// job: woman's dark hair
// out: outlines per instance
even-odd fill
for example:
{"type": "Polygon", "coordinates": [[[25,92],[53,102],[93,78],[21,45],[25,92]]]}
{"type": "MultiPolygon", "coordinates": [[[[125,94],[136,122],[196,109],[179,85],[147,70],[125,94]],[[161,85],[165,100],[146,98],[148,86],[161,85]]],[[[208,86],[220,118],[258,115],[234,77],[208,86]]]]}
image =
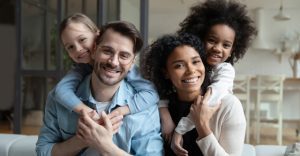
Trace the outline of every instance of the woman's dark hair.
{"type": "Polygon", "coordinates": [[[233,46],[232,51],[231,57],[230,57],[225,61],[233,64],[243,57],[255,35],[257,34],[256,28],[254,26],[253,20],[247,15],[247,11],[246,6],[238,2],[231,0],[228,1],[224,0],[208,0],[201,3],[201,2],[192,7],[191,7],[189,15],[185,18],[183,22],[180,23],[180,28],[177,33],[190,33],[200,37],[203,42],[207,33],[208,33],[212,26],[219,24],[224,24],[232,28],[235,32],[235,38],[233,46]]]}
{"type": "MultiPolygon", "coordinates": [[[[205,61],[205,54],[202,42],[199,38],[195,36],[190,34],[185,33],[180,35],[164,35],[158,39],[148,47],[146,49],[141,55],[140,60],[141,74],[142,72],[143,77],[153,82],[155,85],[159,94],[160,98],[167,99],[171,94],[175,92],[173,85],[170,79],[165,79],[164,69],[166,69],[166,65],[169,55],[173,52],[175,48],[182,46],[189,46],[194,48],[199,54],[203,62],[205,61]]],[[[202,85],[202,89],[205,89],[208,85],[202,85]]],[[[206,75],[204,84],[206,84],[207,79],[208,80],[206,75]]]]}
{"type": "Polygon", "coordinates": [[[143,40],[140,33],[137,29],[132,23],[125,21],[113,21],[108,23],[102,27],[101,28],[100,34],[96,42],[98,43],[101,42],[103,34],[108,30],[111,29],[127,37],[132,40],[134,48],[133,51],[135,54],[139,51],[140,51],[143,45],[143,40]]]}

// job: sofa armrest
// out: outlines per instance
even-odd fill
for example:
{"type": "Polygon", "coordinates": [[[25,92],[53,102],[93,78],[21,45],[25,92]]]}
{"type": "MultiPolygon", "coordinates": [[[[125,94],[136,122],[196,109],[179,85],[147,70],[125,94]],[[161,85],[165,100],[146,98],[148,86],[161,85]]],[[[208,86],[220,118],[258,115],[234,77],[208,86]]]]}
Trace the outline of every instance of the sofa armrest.
{"type": "Polygon", "coordinates": [[[244,144],[242,154],[241,156],[256,156],[255,147],[252,145],[248,144],[244,144]]]}
{"type": "Polygon", "coordinates": [[[35,156],[36,154],[35,150],[36,144],[38,137],[37,135],[28,135],[10,134],[0,134],[0,156],[35,156]]]}
{"type": "Polygon", "coordinates": [[[284,156],[286,148],[286,146],[272,145],[256,145],[255,148],[256,152],[256,156],[284,156]]]}

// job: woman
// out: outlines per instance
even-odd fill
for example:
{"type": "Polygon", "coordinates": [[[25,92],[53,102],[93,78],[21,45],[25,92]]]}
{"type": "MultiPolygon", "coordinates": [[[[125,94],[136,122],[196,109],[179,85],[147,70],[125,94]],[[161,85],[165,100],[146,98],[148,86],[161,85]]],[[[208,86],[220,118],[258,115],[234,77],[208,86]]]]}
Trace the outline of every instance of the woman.
{"type": "Polygon", "coordinates": [[[205,68],[204,64],[205,56],[201,41],[195,36],[187,34],[182,34],[178,36],[167,35],[160,38],[151,45],[141,58],[141,65],[142,73],[146,79],[153,81],[157,88],[160,98],[169,100],[169,110],[172,120],[177,124],[181,118],[189,113],[191,106],[191,115],[197,129],[190,131],[183,135],[182,149],[172,151],[169,144],[165,142],[165,155],[186,155],[193,156],[206,155],[210,156],[215,155],[240,155],[242,151],[246,124],[241,104],[238,99],[231,94],[226,95],[222,100],[221,105],[211,106],[207,106],[207,99],[203,99],[202,96],[207,86],[205,68]]]}

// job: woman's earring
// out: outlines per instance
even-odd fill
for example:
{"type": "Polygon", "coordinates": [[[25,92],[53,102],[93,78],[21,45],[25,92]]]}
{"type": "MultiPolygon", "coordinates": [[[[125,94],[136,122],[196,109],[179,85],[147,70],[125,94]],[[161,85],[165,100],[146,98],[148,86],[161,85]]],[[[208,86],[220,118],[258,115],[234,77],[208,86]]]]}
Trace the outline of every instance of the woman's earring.
{"type": "Polygon", "coordinates": [[[175,94],[176,93],[176,89],[174,85],[172,85],[172,90],[175,94]]]}

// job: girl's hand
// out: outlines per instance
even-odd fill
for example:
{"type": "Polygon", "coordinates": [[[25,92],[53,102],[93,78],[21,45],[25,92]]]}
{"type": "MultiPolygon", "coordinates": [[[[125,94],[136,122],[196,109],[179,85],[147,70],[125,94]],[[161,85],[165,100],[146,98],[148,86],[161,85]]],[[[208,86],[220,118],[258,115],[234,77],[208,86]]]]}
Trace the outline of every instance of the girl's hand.
{"type": "Polygon", "coordinates": [[[173,135],[172,141],[171,148],[177,156],[188,156],[188,151],[186,150],[182,147],[183,143],[183,139],[181,134],[180,134],[175,131],[173,135]]]}
{"type": "Polygon", "coordinates": [[[123,117],[123,115],[118,112],[120,111],[112,111],[111,113],[107,115],[109,119],[112,124],[113,134],[117,133],[119,129],[123,122],[122,123],[123,117]]]}

